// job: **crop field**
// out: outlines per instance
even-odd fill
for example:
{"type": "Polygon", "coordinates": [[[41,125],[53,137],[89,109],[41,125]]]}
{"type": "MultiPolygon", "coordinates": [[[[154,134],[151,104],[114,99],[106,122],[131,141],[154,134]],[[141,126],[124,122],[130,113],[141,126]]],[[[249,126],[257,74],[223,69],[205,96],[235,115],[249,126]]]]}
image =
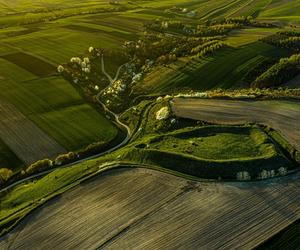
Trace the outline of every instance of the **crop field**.
{"type": "Polygon", "coordinates": [[[275,28],[269,29],[271,28],[246,28],[246,29],[231,31],[226,41],[230,46],[235,47],[239,47],[244,45],[253,43],[267,36],[269,36],[279,31],[281,31],[281,29],[275,28]]]}
{"type": "MultiPolygon", "coordinates": [[[[34,158],[26,160],[23,158],[26,163],[32,162],[32,159],[41,159],[37,156],[53,156],[66,150],[78,150],[93,142],[98,141],[109,142],[117,135],[117,129],[101,114],[88,104],[86,104],[82,98],[72,86],[62,78],[55,76],[44,78],[37,78],[32,74],[8,62],[0,65],[3,67],[13,67],[10,69],[18,69],[15,74],[9,75],[6,71],[0,83],[0,96],[1,100],[9,105],[13,105],[15,111],[24,119],[36,129],[25,129],[25,124],[20,121],[18,129],[21,131],[10,139],[14,142],[17,135],[22,143],[17,145],[27,150],[34,158]],[[38,138],[36,131],[41,131],[48,139],[43,141],[56,141],[59,146],[56,150],[45,154],[44,147],[39,144],[35,147],[29,148],[35,144],[33,140],[28,139],[32,133],[36,136],[32,138],[38,138]],[[37,150],[39,147],[42,151],[37,150]],[[25,81],[18,81],[22,79],[25,81]]],[[[2,125],[4,126],[4,121],[13,115],[1,112],[2,125]]],[[[15,161],[11,160],[6,163],[2,162],[3,166],[14,168],[16,165],[9,165],[15,161]]],[[[11,143],[10,147],[14,147],[11,143]]],[[[5,141],[5,138],[1,138],[5,141]]]]}
{"type": "Polygon", "coordinates": [[[253,249],[288,229],[287,237],[294,236],[294,226],[300,218],[300,176],[298,171],[300,156],[300,112],[299,91],[274,87],[299,87],[299,55],[291,56],[299,52],[300,0],[115,0],[0,0],[0,188],[0,249],[77,249],[195,249],[253,249]],[[211,98],[210,93],[224,93],[229,90],[239,92],[240,99],[211,98]],[[266,72],[272,89],[264,90],[253,89],[267,85],[255,85],[266,72]],[[54,161],[41,161],[27,171],[27,166],[46,157],[54,161]],[[256,91],[248,101],[242,91],[256,91]]]}
{"type": "Polygon", "coordinates": [[[0,87],[2,91],[0,95],[11,103],[37,125],[64,147],[69,150],[77,150],[90,143],[98,140],[109,141],[116,135],[117,131],[103,115],[99,113],[83,101],[81,97],[69,83],[63,79],[54,76],[54,77],[33,80],[21,83],[10,82],[4,81],[0,87]]]}
{"type": "Polygon", "coordinates": [[[173,107],[173,109],[176,115],[180,117],[190,118],[199,120],[203,120],[216,123],[239,124],[250,122],[254,122],[268,125],[280,132],[299,152],[300,148],[300,117],[299,113],[300,109],[300,105],[299,101],[241,101],[193,99],[182,99],[176,98],[173,107]]]}
{"type": "Polygon", "coordinates": [[[257,246],[298,219],[300,215],[299,206],[299,175],[278,180],[256,183],[222,183],[194,182],[156,171],[139,169],[121,169],[111,171],[81,185],[66,193],[33,212],[10,233],[1,239],[0,248],[27,248],[34,249],[42,247],[49,248],[90,248],[111,249],[122,248],[128,249],[179,248],[183,246],[187,248],[205,248],[209,249],[237,247],[247,249],[257,246]]]}
{"type": "Polygon", "coordinates": [[[41,130],[13,106],[2,101],[0,103],[1,112],[0,115],[1,116],[0,131],[0,137],[12,150],[24,163],[28,165],[40,159],[48,158],[52,158],[62,153],[66,152],[66,150],[41,130]]]}
{"type": "Polygon", "coordinates": [[[213,57],[205,59],[196,59],[189,62],[184,60],[178,61],[166,68],[161,67],[157,69],[156,74],[151,74],[147,75],[142,83],[137,87],[144,89],[152,89],[155,93],[164,92],[170,89],[171,86],[178,89],[186,87],[201,91],[216,88],[229,88],[242,82],[244,75],[259,63],[269,58],[276,59],[288,54],[288,52],[277,48],[270,45],[259,42],[254,42],[238,48],[229,48],[224,50],[213,57]]]}

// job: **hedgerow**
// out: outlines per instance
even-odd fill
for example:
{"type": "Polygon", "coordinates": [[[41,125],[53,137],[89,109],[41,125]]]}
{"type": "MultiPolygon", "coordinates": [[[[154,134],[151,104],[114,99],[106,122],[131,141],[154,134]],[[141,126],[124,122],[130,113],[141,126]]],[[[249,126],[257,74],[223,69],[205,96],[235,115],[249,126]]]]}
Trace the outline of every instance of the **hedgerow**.
{"type": "Polygon", "coordinates": [[[274,65],[261,75],[253,82],[252,87],[265,88],[270,87],[274,87],[279,86],[284,83],[290,80],[300,73],[300,54],[295,54],[288,58],[284,58],[274,65]]]}

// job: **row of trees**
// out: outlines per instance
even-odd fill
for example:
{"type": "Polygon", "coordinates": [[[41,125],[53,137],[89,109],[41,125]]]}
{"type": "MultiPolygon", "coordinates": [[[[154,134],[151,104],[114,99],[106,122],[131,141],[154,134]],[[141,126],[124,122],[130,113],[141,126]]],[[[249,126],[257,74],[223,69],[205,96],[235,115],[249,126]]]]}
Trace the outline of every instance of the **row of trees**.
{"type": "Polygon", "coordinates": [[[12,181],[17,181],[25,176],[29,176],[40,173],[44,171],[49,170],[54,167],[68,164],[76,161],[76,160],[88,157],[104,151],[109,147],[109,143],[100,142],[96,142],[87,146],[83,149],[77,152],[78,153],[71,152],[57,156],[53,161],[49,159],[43,159],[36,162],[26,167],[24,167],[22,171],[18,174],[14,174],[13,171],[7,168],[0,168],[0,187],[12,181]]]}
{"type": "Polygon", "coordinates": [[[290,31],[286,31],[288,32],[279,32],[275,34],[262,39],[262,41],[273,45],[278,47],[285,48],[292,50],[297,53],[300,51],[300,32],[290,31]]]}
{"type": "Polygon", "coordinates": [[[242,25],[233,23],[228,23],[230,24],[218,24],[211,26],[198,25],[197,27],[196,34],[194,35],[199,36],[221,36],[226,35],[231,31],[242,27],[242,25]]]}
{"type": "Polygon", "coordinates": [[[199,53],[205,49],[210,47],[211,46],[212,46],[220,42],[219,40],[212,40],[210,41],[209,41],[199,45],[192,49],[190,53],[194,55],[199,53]]]}
{"type": "Polygon", "coordinates": [[[280,86],[282,84],[292,79],[297,75],[300,74],[300,54],[295,54],[288,58],[284,58],[274,65],[261,75],[252,83],[252,87],[264,88],[280,86]]]}

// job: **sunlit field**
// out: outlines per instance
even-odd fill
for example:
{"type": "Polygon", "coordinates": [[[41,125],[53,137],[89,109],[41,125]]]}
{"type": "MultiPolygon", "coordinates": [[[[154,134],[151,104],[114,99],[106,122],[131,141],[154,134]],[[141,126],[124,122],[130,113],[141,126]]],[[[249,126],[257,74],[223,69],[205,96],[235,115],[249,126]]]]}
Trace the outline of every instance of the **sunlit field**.
{"type": "Polygon", "coordinates": [[[294,250],[299,244],[299,225],[300,109],[300,0],[134,0],[130,1],[120,0],[0,0],[0,249],[72,248],[97,249],[167,249],[174,248],[197,249],[264,249],[286,246],[294,250]]]}

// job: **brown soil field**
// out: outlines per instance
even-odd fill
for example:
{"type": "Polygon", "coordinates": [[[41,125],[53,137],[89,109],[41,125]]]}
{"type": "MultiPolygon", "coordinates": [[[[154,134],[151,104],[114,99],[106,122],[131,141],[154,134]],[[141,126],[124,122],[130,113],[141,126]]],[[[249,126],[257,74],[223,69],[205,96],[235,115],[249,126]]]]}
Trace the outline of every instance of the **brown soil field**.
{"type": "Polygon", "coordinates": [[[300,215],[300,174],[260,182],[234,183],[208,182],[194,182],[170,175],[152,170],[140,169],[118,169],[104,173],[89,181],[54,199],[31,214],[24,220],[10,233],[0,239],[0,249],[149,249],[249,249],[255,247],[298,219],[300,215]]]}
{"type": "Polygon", "coordinates": [[[278,131],[300,152],[300,101],[274,100],[252,101],[230,100],[179,98],[175,98],[172,108],[176,115],[180,117],[188,118],[216,123],[227,124],[240,124],[250,122],[254,122],[271,126],[273,128],[278,131]]]}
{"type": "Polygon", "coordinates": [[[20,112],[12,105],[0,99],[0,137],[4,142],[22,161],[28,165],[38,160],[46,158],[52,158],[62,153],[66,152],[66,150],[44,132],[25,116],[20,112]]]}

